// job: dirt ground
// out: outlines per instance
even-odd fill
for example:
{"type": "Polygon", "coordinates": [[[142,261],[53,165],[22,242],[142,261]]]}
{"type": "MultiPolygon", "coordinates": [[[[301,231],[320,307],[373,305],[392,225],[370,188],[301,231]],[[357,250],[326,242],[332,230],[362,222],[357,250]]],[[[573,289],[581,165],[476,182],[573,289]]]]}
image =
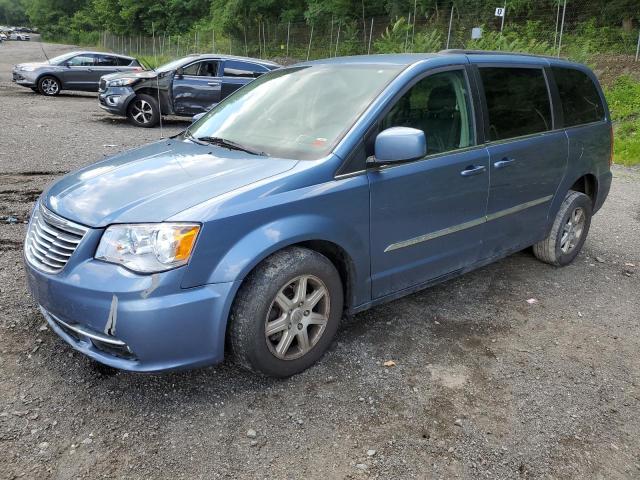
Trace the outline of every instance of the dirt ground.
{"type": "MultiPolygon", "coordinates": [[[[447,283],[357,315],[342,328],[332,349],[315,368],[286,381],[259,378],[227,365],[160,375],[132,374],[101,368],[73,350],[47,328],[26,290],[21,251],[29,207],[46,184],[70,170],[159,137],[159,130],[140,129],[99,110],[95,94],[63,94],[56,98],[44,98],[10,83],[11,64],[43,58],[38,43],[6,42],[0,50],[0,478],[83,478],[172,479],[219,478],[332,479],[336,478],[427,479],[475,478],[614,479],[640,478],[640,170],[615,167],[612,194],[595,220],[583,251],[572,265],[559,269],[540,263],[527,250],[447,283]],[[396,367],[384,367],[386,360],[395,360],[396,367]]],[[[176,133],[188,124],[174,119],[169,122],[164,135],[176,133]]],[[[65,46],[44,45],[50,56],[69,50],[65,46]]]]}

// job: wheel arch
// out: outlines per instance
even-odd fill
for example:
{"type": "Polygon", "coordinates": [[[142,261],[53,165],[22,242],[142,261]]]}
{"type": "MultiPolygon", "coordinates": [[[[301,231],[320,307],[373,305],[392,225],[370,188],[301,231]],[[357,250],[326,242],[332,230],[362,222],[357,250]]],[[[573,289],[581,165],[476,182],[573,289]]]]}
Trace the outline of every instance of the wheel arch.
{"type": "Polygon", "coordinates": [[[145,86],[135,90],[135,95],[130,98],[127,103],[126,108],[127,110],[129,107],[129,105],[138,95],[143,94],[149,95],[157,101],[160,100],[159,105],[161,117],[163,115],[174,114],[173,109],[167,97],[167,95],[157,88],[150,86],[145,86]]]}
{"type": "Polygon", "coordinates": [[[591,173],[586,173],[574,181],[569,190],[577,191],[586,194],[591,200],[593,208],[595,207],[598,196],[598,180],[596,176],[591,173]]]}
{"type": "Polygon", "coordinates": [[[56,79],[59,82],[61,91],[64,87],[64,83],[60,76],[59,76],[54,73],[48,72],[44,72],[37,77],[35,83],[36,83],[36,87],[39,88],[39,85],[42,78],[47,77],[52,77],[56,79]]]}

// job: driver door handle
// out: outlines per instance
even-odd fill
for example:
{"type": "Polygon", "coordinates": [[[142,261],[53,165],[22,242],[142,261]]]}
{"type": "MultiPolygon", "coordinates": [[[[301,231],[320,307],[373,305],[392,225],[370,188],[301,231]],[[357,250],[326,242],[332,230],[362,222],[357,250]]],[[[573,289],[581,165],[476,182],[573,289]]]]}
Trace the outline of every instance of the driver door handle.
{"type": "Polygon", "coordinates": [[[220,86],[220,82],[208,82],[207,84],[210,86],[220,86]]]}
{"type": "Polygon", "coordinates": [[[486,167],[481,165],[480,166],[476,166],[470,165],[462,171],[459,173],[463,176],[471,176],[480,174],[485,172],[486,171],[486,167]]]}
{"type": "Polygon", "coordinates": [[[496,162],[493,164],[494,168],[498,169],[500,168],[504,168],[514,163],[516,159],[506,157],[501,160],[496,162]]]}

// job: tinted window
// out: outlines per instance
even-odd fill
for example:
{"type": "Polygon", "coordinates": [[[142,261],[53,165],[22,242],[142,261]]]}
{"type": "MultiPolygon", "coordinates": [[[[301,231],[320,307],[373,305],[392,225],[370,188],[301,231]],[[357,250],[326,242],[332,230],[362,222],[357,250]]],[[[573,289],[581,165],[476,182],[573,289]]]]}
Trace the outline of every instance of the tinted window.
{"type": "Polygon", "coordinates": [[[92,55],[78,55],[68,60],[68,64],[71,66],[93,66],[94,64],[94,56],[92,55]]]}
{"type": "Polygon", "coordinates": [[[116,57],[103,55],[101,55],[97,57],[96,65],[99,66],[117,66],[118,63],[116,57]]]}
{"type": "Polygon", "coordinates": [[[137,65],[137,61],[121,57],[116,57],[116,61],[118,66],[135,66],[137,65]]]}
{"type": "Polygon", "coordinates": [[[268,71],[266,68],[258,65],[239,61],[226,61],[224,69],[224,76],[233,77],[242,77],[255,78],[268,71]]]}
{"type": "Polygon", "coordinates": [[[599,94],[592,80],[584,73],[578,70],[572,69],[553,67],[552,70],[559,92],[561,99],[565,126],[571,126],[604,120],[604,108],[599,94]]]}
{"type": "Polygon", "coordinates": [[[427,142],[428,154],[440,153],[470,146],[473,142],[473,124],[466,79],[462,71],[451,71],[432,75],[421,80],[399,99],[382,121],[382,129],[398,126],[404,126],[424,130],[427,142]]]}
{"type": "Polygon", "coordinates": [[[552,128],[551,111],[548,92],[542,69],[528,68],[479,68],[485,92],[489,117],[489,134],[490,140],[501,140],[546,131],[552,128]]]}

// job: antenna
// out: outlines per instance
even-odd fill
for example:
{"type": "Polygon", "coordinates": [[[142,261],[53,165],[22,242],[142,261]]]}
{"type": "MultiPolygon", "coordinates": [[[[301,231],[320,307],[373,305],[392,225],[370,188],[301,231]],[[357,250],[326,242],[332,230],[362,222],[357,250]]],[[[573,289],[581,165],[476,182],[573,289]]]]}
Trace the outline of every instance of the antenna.
{"type": "Polygon", "coordinates": [[[43,46],[41,39],[39,43],[43,54],[47,60],[47,62],[49,62],[49,58],[46,53],[43,46]]]}

